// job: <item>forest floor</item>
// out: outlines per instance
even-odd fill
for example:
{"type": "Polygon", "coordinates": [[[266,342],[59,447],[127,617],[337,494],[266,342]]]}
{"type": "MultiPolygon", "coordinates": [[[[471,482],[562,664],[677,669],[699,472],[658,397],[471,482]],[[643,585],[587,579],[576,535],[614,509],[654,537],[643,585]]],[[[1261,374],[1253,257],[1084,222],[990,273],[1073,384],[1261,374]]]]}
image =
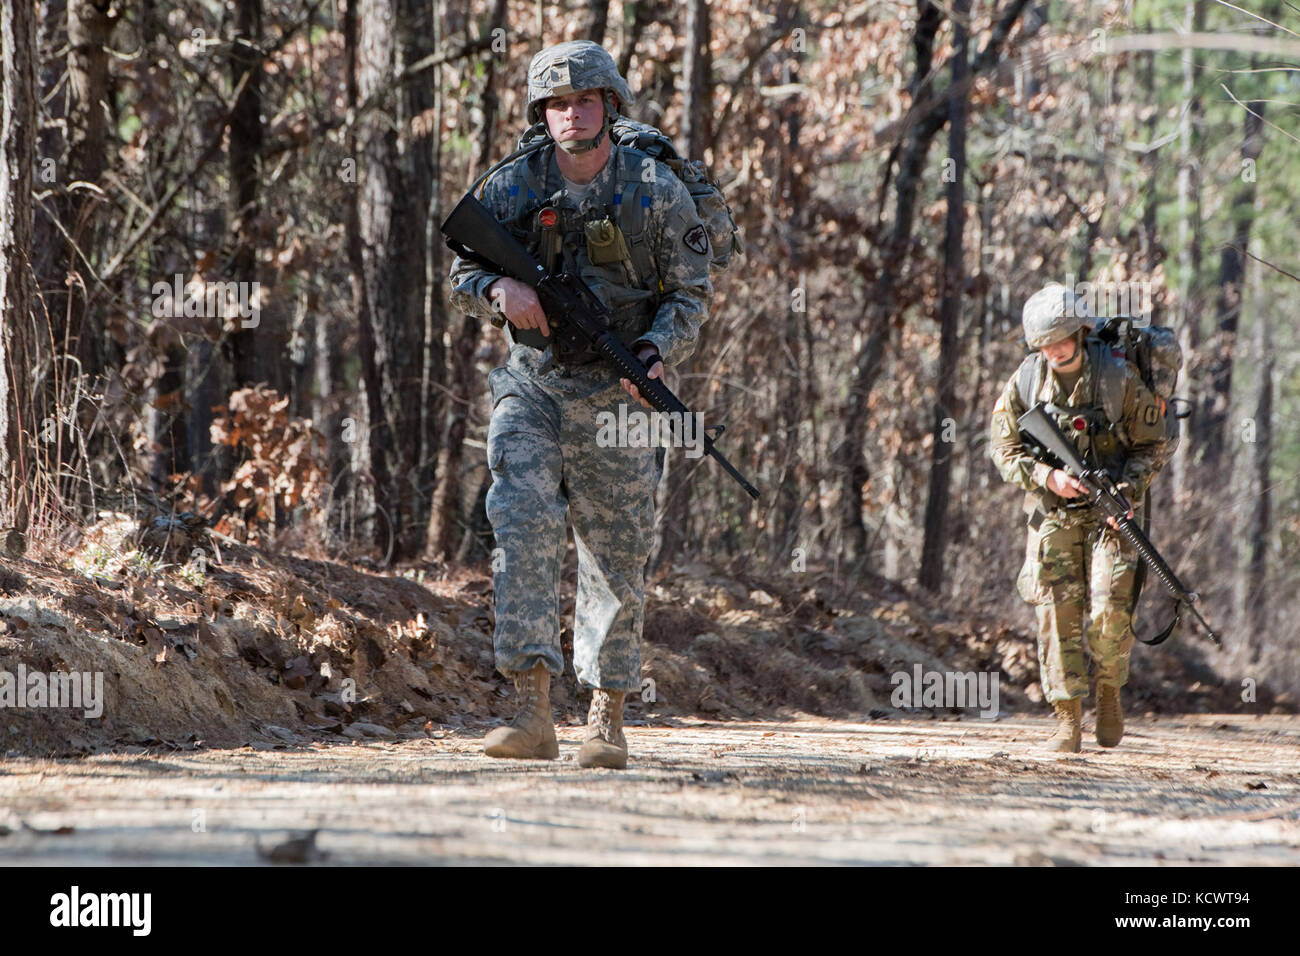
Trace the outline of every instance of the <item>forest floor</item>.
{"type": "MultiPolygon", "coordinates": [[[[1065,756],[1035,751],[1050,729],[1039,685],[1029,609],[954,607],[868,573],[846,585],[825,567],[771,578],[691,563],[657,575],[647,588],[641,693],[628,695],[631,766],[625,773],[580,770],[575,764],[589,697],[568,668],[551,693],[563,751],[558,763],[487,760],[480,737],[515,713],[513,689],[493,667],[491,577],[485,570],[420,565],[387,571],[282,543],[277,549],[192,539],[193,530],[155,521],[109,515],[61,552],[50,550],[0,564],[0,862],[248,862],[313,828],[325,862],[512,862],[1259,863],[1300,862],[1300,723],[1293,698],[1262,685],[1252,696],[1191,638],[1136,652],[1125,700],[1130,732],[1120,749],[1065,756]],[[103,686],[95,708],[17,705],[3,696],[6,674],[92,674],[103,686]],[[928,674],[981,676],[999,688],[992,706],[947,707],[896,698],[895,683],[918,668],[928,674]],[[206,566],[185,561],[198,545],[212,550],[206,566]]],[[[562,647],[572,662],[573,567],[561,592],[562,647]]]]}
{"type": "Polygon", "coordinates": [[[0,766],[0,864],[246,864],[288,862],[335,864],[689,864],[1296,865],[1300,858],[1300,718],[1293,716],[1223,717],[1133,719],[1121,747],[1103,751],[1088,740],[1081,755],[1043,754],[1034,745],[1050,732],[1047,719],[881,720],[857,723],[810,718],[788,721],[659,720],[629,729],[632,758],[628,771],[582,770],[575,765],[582,727],[562,727],[559,761],[500,761],[481,756],[477,730],[415,740],[135,755],[105,754],[79,760],[15,759],[0,766]]]}

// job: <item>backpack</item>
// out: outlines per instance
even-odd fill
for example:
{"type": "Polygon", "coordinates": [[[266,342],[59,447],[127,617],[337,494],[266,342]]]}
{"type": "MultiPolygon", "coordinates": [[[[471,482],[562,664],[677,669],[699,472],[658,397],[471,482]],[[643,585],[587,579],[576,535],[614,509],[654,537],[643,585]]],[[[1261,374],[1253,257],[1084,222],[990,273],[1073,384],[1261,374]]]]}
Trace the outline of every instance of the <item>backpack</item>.
{"type": "MultiPolygon", "coordinates": [[[[1174,396],[1182,360],[1182,352],[1174,329],[1162,326],[1137,326],[1131,316],[1116,316],[1104,320],[1084,341],[1091,359],[1099,370],[1093,377],[1094,387],[1092,407],[1103,411],[1108,422],[1117,423],[1121,419],[1125,383],[1124,364],[1133,367],[1144,384],[1172,414],[1166,414],[1166,436],[1176,450],[1180,437],[1179,420],[1188,416],[1190,409],[1177,407],[1182,401],[1174,396]]],[[[1022,404],[1028,407],[1042,384],[1046,366],[1039,351],[1022,363],[1017,380],[1017,388],[1022,404]]]]}
{"type": "Polygon", "coordinates": [[[655,127],[621,117],[612,125],[611,138],[616,145],[637,149],[669,167],[687,188],[709,237],[712,256],[710,269],[720,271],[726,269],[735,253],[743,254],[744,250],[734,218],[720,187],[709,177],[705,164],[699,160],[684,160],[663,133],[655,127]]]}
{"type": "MultiPolygon", "coordinates": [[[[710,272],[718,272],[727,268],[734,254],[744,252],[738,229],[721,189],[709,176],[704,162],[684,160],[666,136],[657,128],[620,116],[611,124],[610,137],[614,145],[635,149],[666,165],[687,188],[709,238],[711,251],[710,272]]],[[[495,171],[519,157],[551,143],[544,122],[530,127],[521,136],[516,150],[482,174],[471,189],[472,192],[495,171]]]]}

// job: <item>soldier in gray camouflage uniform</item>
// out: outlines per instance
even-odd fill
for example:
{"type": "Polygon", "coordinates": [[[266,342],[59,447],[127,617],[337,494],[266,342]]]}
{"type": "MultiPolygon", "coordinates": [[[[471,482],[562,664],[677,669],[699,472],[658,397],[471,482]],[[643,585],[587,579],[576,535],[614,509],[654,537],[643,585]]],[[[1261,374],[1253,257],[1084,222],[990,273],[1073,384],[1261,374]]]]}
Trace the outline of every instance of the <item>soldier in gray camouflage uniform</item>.
{"type": "MultiPolygon", "coordinates": [[[[511,328],[550,331],[534,290],[458,257],[451,268],[452,303],[507,330],[512,345],[507,363],[490,374],[493,403],[487,456],[493,480],[486,504],[498,548],[494,562],[496,666],[514,680],[521,704],[514,722],[487,735],[484,753],[496,757],[554,759],[559,753],[549,702],[549,679],[562,673],[558,600],[559,575],[566,549],[566,511],[573,524],[578,557],[578,584],[574,631],[574,661],[578,680],[594,690],[579,765],[623,768],[628,760],[621,713],[626,692],[639,689],[644,575],[651,544],[654,490],[661,472],[656,448],[598,446],[597,414],[611,411],[640,394],[593,353],[569,353],[552,346],[542,352],[516,341],[511,328]]],[[[636,149],[612,145],[609,133],[612,120],[633,100],[609,53],[594,43],[573,40],[541,51],[529,65],[528,120],[545,122],[550,143],[509,163],[486,180],[481,198],[489,210],[550,269],[579,274],[610,309],[617,334],[649,368],[652,379],[691,354],[711,300],[709,240],[689,192],[669,168],[636,149]]]]}
{"type": "Polygon", "coordinates": [[[1021,596],[1036,607],[1041,687],[1059,722],[1048,749],[1078,753],[1081,746],[1082,700],[1090,690],[1083,645],[1085,618],[1097,686],[1096,739],[1101,746],[1116,747],[1123,735],[1120,689],[1127,681],[1130,654],[1135,638],[1132,626],[1137,553],[1114,529],[1114,519],[1102,522],[1092,508],[1069,508],[1072,499],[1081,499],[1084,487],[1068,474],[1036,460],[1020,441],[1017,419],[1037,400],[1051,404],[1062,433],[1073,440],[1081,455],[1113,470],[1115,477],[1128,485],[1130,500],[1138,500],[1173,451],[1165,432],[1164,403],[1147,389],[1134,368],[1103,345],[1084,338],[1092,321],[1085,302],[1064,286],[1051,284],[1028,299],[1022,312],[1026,343],[1043,354],[1031,354],[1004,387],[992,415],[991,456],[1003,479],[1025,489],[1029,528],[1025,562],[1017,583],[1021,596]],[[1099,397],[1109,388],[1115,422],[1111,422],[1099,397]]]}

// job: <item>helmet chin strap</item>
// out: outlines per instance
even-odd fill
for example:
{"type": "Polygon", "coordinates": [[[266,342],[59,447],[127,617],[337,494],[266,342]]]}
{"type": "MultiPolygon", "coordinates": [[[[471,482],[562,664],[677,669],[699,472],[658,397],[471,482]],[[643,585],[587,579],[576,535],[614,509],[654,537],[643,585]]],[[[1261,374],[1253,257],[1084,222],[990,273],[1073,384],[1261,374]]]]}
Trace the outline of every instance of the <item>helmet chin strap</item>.
{"type": "Polygon", "coordinates": [[[613,100],[613,94],[607,90],[602,99],[602,124],[596,135],[588,139],[572,140],[557,142],[557,145],[571,155],[576,155],[588,152],[598,147],[611,126],[611,118],[614,113],[613,100]]]}
{"type": "Polygon", "coordinates": [[[1074,349],[1068,358],[1055,362],[1049,362],[1055,368],[1061,368],[1071,365],[1079,356],[1082,347],[1080,334],[1077,332],[1071,337],[1074,344],[1074,349]]]}

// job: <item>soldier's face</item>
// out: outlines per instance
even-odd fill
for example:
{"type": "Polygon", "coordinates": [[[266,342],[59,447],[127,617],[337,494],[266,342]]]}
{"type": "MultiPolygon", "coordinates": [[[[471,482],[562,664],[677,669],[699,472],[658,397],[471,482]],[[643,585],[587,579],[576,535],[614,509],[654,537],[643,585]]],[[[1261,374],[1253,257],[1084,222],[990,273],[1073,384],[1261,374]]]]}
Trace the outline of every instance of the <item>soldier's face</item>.
{"type": "Polygon", "coordinates": [[[600,89],[589,89],[551,98],[545,103],[545,118],[552,138],[557,142],[593,138],[600,129],[603,118],[603,103],[600,89]]]}
{"type": "Polygon", "coordinates": [[[1064,372],[1073,372],[1082,363],[1082,351],[1079,347],[1079,335],[1076,333],[1063,340],[1043,346],[1040,350],[1051,366],[1064,372]]]}

